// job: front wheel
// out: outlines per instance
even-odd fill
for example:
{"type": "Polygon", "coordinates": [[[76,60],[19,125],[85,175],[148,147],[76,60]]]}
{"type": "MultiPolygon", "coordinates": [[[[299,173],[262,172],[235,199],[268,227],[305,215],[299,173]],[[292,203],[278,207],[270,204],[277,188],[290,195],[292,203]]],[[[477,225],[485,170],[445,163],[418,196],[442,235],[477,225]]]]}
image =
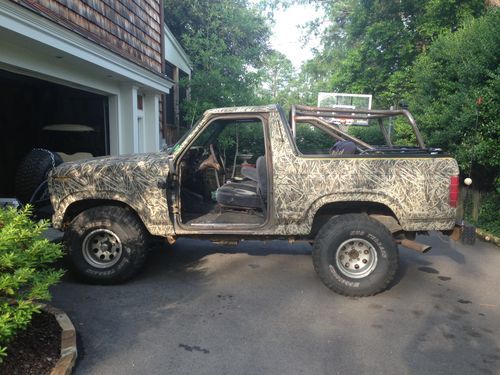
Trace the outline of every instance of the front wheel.
{"type": "Polygon", "coordinates": [[[147,249],[148,235],[145,228],[136,216],[125,208],[113,206],[102,206],[88,209],[82,212],[74,218],[64,236],[64,240],[71,269],[84,281],[102,284],[109,284],[123,282],[135,275],[141,268],[145,260],[147,249]]]}
{"type": "Polygon", "coordinates": [[[393,279],[398,267],[398,248],[390,232],[384,225],[364,214],[347,214],[333,217],[322,227],[317,235],[313,250],[313,262],[315,270],[322,281],[327,287],[340,294],[348,296],[369,296],[383,291],[393,279]]]}

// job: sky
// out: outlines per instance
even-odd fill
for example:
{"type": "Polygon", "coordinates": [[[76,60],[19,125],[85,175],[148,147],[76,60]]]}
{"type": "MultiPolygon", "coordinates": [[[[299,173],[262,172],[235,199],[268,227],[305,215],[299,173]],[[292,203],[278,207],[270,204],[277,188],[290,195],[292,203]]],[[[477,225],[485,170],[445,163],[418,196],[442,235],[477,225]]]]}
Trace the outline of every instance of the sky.
{"type": "Polygon", "coordinates": [[[319,38],[312,38],[305,47],[303,44],[304,31],[296,26],[303,25],[309,21],[314,19],[318,14],[314,6],[310,5],[294,5],[283,11],[278,11],[275,15],[275,19],[276,23],[272,30],[271,43],[272,48],[284,54],[292,61],[293,65],[297,68],[306,60],[312,58],[312,54],[311,49],[319,47],[319,38]]]}

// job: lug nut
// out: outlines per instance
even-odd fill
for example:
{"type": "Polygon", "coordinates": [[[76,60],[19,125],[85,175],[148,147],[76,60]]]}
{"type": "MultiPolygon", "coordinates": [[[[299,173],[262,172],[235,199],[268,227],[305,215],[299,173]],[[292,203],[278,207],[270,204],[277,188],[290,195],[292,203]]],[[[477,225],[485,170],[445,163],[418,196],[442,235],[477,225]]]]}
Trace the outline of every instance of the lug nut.
{"type": "Polygon", "coordinates": [[[350,264],[348,263],[346,263],[345,266],[347,268],[349,268],[350,264]]]}
{"type": "Polygon", "coordinates": [[[364,250],[364,254],[368,254],[370,252],[368,250],[364,250]]]}
{"type": "Polygon", "coordinates": [[[355,269],[359,269],[359,265],[357,263],[355,266],[355,269]]]}
{"type": "Polygon", "coordinates": [[[363,259],[362,261],[365,265],[367,263],[367,259],[363,259]]]}

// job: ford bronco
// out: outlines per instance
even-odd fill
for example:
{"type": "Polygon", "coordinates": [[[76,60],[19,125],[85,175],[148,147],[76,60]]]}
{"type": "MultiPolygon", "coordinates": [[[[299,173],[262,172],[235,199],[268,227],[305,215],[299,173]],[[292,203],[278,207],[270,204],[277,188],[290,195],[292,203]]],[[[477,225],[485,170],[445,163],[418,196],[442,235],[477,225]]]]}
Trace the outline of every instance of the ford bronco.
{"type": "Polygon", "coordinates": [[[352,296],[369,296],[384,290],[394,278],[398,267],[398,244],[425,253],[430,247],[414,241],[416,234],[435,230],[449,233],[454,229],[458,191],[458,167],[456,161],[440,149],[426,147],[411,114],[405,110],[365,110],[293,106],[288,122],[280,106],[266,106],[211,109],[175,145],[162,152],[97,158],[60,164],[49,176],[49,188],[54,209],[53,226],[63,231],[70,267],[80,276],[89,282],[108,283],[121,282],[133,276],[144,263],[150,239],[161,237],[172,243],[179,237],[194,237],[227,244],[245,240],[286,239],[290,241],[307,241],[313,244],[312,256],[314,268],[324,284],[337,293],[352,296]],[[387,119],[396,117],[406,121],[416,145],[411,147],[394,145],[392,138],[394,132],[387,119]],[[355,121],[363,129],[374,128],[380,131],[384,146],[373,146],[349,130],[355,121]]]}

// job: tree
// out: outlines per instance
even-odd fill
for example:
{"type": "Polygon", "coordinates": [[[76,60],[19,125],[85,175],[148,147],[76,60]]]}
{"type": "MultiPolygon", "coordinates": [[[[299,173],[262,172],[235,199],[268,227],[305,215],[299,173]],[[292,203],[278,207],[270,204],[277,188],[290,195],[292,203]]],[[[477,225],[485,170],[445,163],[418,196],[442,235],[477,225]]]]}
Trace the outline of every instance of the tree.
{"type": "Polygon", "coordinates": [[[292,62],[282,53],[273,50],[266,54],[260,72],[261,85],[258,91],[260,97],[263,103],[278,103],[289,107],[292,94],[292,84],[294,83],[295,71],[292,62]]]}
{"type": "Polygon", "coordinates": [[[404,0],[400,1],[368,0],[344,0],[333,2],[318,2],[324,7],[326,20],[329,24],[322,36],[323,52],[317,54],[314,60],[318,77],[322,82],[324,91],[363,93],[374,95],[376,105],[383,107],[397,104],[410,89],[411,71],[412,64],[418,55],[427,48],[435,37],[446,30],[453,31],[466,19],[479,16],[484,10],[484,2],[480,0],[463,0],[458,4],[450,0],[404,0]]]}
{"type": "Polygon", "coordinates": [[[491,185],[494,179],[499,177],[500,163],[500,105],[500,52],[498,48],[500,44],[500,35],[497,30],[500,25],[500,8],[492,10],[484,16],[467,22],[456,32],[447,32],[438,37],[425,53],[419,57],[413,70],[414,88],[408,98],[411,107],[419,122],[421,128],[430,144],[444,148],[454,154],[463,170],[472,172],[479,186],[491,185]]]}
{"type": "Polygon", "coordinates": [[[192,80],[183,83],[191,88],[191,101],[185,104],[185,117],[190,122],[208,108],[252,104],[258,101],[255,93],[259,83],[258,69],[262,66],[262,59],[268,50],[269,26],[257,7],[244,0],[165,0],[165,21],[174,34],[181,42],[194,64],[192,80]]]}

